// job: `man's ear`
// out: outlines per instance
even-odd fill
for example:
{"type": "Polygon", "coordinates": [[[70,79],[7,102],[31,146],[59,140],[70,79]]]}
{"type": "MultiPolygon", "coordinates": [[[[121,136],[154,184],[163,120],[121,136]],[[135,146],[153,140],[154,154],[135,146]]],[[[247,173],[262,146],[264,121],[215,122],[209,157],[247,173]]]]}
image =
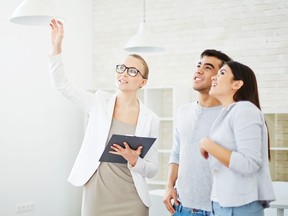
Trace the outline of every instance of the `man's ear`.
{"type": "Polygon", "coordinates": [[[233,87],[232,85],[233,89],[239,90],[237,89],[239,89],[243,86],[244,82],[241,80],[236,80],[234,81],[233,82],[233,87]]]}

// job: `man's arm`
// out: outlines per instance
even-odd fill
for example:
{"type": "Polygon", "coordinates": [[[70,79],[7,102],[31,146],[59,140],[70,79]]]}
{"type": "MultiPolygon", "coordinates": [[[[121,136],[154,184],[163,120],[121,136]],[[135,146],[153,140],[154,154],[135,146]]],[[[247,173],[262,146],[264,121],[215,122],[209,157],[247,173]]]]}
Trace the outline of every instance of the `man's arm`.
{"type": "Polygon", "coordinates": [[[168,179],[166,187],[165,195],[164,196],[163,201],[168,211],[172,214],[176,213],[175,212],[175,210],[171,201],[173,199],[175,204],[178,205],[179,205],[179,203],[177,199],[177,192],[175,188],[174,187],[176,183],[176,181],[178,177],[178,169],[179,165],[176,163],[171,163],[170,165],[169,163],[168,175],[168,179]]]}

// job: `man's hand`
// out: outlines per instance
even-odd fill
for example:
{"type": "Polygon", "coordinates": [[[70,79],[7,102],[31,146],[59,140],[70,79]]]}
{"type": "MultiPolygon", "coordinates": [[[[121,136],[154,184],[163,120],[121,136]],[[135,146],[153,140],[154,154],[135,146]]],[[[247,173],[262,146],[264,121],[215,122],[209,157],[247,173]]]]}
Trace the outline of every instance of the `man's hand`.
{"type": "Polygon", "coordinates": [[[176,213],[175,212],[175,208],[174,210],[173,206],[172,200],[174,200],[174,203],[177,205],[179,205],[179,203],[177,199],[177,192],[175,188],[173,187],[169,188],[166,188],[165,194],[163,198],[163,202],[165,205],[168,211],[172,214],[176,213]]]}

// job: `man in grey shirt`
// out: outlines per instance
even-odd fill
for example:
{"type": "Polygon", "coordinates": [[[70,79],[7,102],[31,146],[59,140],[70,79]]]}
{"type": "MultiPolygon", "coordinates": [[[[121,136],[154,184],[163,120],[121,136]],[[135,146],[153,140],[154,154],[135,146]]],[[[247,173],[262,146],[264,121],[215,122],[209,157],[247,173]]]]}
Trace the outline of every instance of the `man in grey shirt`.
{"type": "Polygon", "coordinates": [[[210,195],[211,193],[211,175],[208,161],[201,157],[199,150],[199,142],[201,138],[208,136],[212,125],[221,110],[220,102],[208,94],[211,86],[211,77],[216,75],[223,63],[232,59],[220,51],[210,49],[204,51],[200,56],[200,60],[197,66],[193,81],[193,89],[199,92],[198,100],[192,103],[186,104],[181,107],[177,110],[174,139],[172,152],[170,158],[169,165],[168,178],[165,195],[163,201],[168,211],[174,216],[210,215],[211,207],[210,195]]]}

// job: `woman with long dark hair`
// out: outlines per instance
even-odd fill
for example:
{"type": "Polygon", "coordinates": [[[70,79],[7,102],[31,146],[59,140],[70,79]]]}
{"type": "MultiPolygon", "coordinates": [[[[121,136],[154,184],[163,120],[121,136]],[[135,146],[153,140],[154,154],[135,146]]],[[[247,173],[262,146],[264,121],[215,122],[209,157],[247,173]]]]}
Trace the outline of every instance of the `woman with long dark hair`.
{"type": "Polygon", "coordinates": [[[212,213],[216,216],[230,216],[234,215],[245,216],[264,216],[264,208],[269,206],[269,202],[275,200],[269,169],[269,160],[268,133],[263,113],[261,112],[256,78],[254,72],[247,66],[235,61],[229,61],[219,71],[217,76],[212,77],[212,85],[209,94],[219,100],[222,104],[223,108],[212,127],[209,138],[203,138],[200,142],[200,151],[203,157],[208,158],[213,178],[213,182],[211,195],[212,205],[212,213]]]}

